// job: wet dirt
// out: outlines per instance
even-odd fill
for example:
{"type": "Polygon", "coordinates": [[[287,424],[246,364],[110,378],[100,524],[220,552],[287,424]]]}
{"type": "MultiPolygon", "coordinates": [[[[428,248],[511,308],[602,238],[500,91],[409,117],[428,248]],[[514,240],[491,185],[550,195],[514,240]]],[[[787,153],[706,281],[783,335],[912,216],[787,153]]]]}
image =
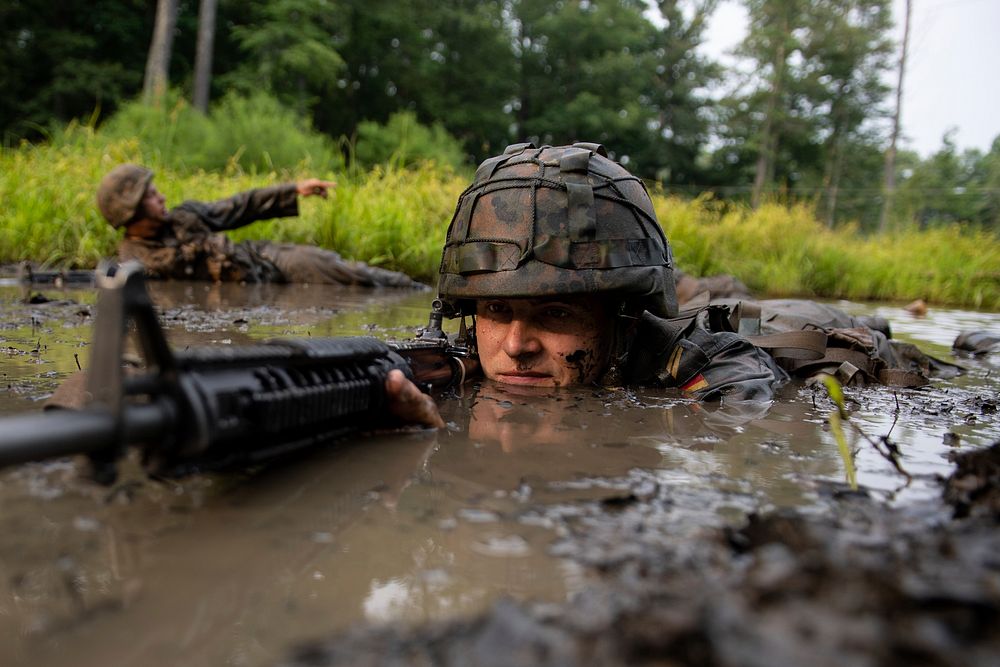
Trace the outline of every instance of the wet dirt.
{"type": "MultiPolygon", "coordinates": [[[[999,358],[959,358],[969,373],[922,390],[849,389],[850,440],[861,488],[851,491],[826,419],[834,407],[819,388],[790,385],[772,409],[754,414],[712,409],[661,390],[525,392],[481,382],[439,402],[449,428],[354,438],[267,469],[166,482],[149,480],[127,465],[122,482],[108,489],[81,480],[71,460],[17,466],[0,474],[0,662],[11,665],[642,664],[995,664],[1000,656],[1000,574],[995,455],[984,454],[1000,437],[996,414],[999,358]],[[906,479],[871,445],[883,435],[900,447],[906,479]],[[952,457],[980,455],[957,469],[952,457]]],[[[237,345],[267,337],[371,334],[383,338],[407,338],[426,320],[427,295],[280,286],[249,288],[174,283],[151,286],[172,345],[237,345]]],[[[40,303],[24,304],[19,287],[0,285],[0,415],[38,410],[40,400],[87,359],[94,298],[90,290],[40,290],[40,303]]],[[[944,359],[959,328],[1000,329],[1000,315],[940,309],[919,320],[894,307],[839,303],[844,309],[888,316],[897,335],[944,359]]]]}
{"type": "MultiPolygon", "coordinates": [[[[866,494],[829,485],[808,513],[788,508],[749,514],[739,527],[706,528],[692,534],[672,529],[675,515],[693,499],[659,482],[655,476],[634,472],[620,494],[567,516],[548,515],[564,532],[551,552],[579,563],[590,573],[588,585],[561,604],[524,603],[506,597],[476,617],[409,628],[398,625],[362,627],[299,648],[284,666],[421,664],[453,665],[994,665],[1000,652],[1000,612],[997,514],[953,521],[937,506],[889,507],[866,494]]],[[[1000,448],[989,450],[994,484],[1000,462],[1000,448]]]]}

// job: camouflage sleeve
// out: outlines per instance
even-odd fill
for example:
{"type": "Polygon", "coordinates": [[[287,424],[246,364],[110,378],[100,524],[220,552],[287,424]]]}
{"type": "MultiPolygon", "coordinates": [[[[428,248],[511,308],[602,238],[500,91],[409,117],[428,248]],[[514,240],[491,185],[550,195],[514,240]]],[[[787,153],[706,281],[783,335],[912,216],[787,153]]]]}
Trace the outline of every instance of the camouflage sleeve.
{"type": "Polygon", "coordinates": [[[251,190],[211,203],[192,201],[184,202],[175,208],[193,213],[210,229],[215,232],[235,229],[259,220],[281,217],[289,217],[298,215],[298,203],[295,183],[281,185],[251,190]]]}
{"type": "Polygon", "coordinates": [[[679,388],[687,394],[700,400],[734,402],[772,400],[776,389],[789,378],[767,353],[733,332],[710,332],[698,318],[683,318],[665,320],[644,312],[631,343],[623,373],[625,383],[648,384],[679,388]]]}
{"type": "Polygon", "coordinates": [[[789,379],[787,374],[776,364],[771,356],[736,334],[728,332],[711,333],[699,327],[692,330],[686,338],[679,341],[668,361],[668,370],[676,368],[675,384],[685,392],[701,400],[710,401],[721,400],[725,403],[740,401],[771,401],[778,387],[789,379]]]}

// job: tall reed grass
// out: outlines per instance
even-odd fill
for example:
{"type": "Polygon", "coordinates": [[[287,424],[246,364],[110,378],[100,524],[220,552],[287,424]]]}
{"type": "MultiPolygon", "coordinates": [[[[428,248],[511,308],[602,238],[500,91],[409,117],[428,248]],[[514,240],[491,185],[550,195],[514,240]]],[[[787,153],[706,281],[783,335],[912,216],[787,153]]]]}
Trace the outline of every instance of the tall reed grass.
{"type": "MultiPolygon", "coordinates": [[[[139,139],[106,135],[87,126],[71,125],[48,143],[0,150],[0,264],[25,260],[61,267],[93,267],[101,258],[113,256],[120,235],[103,221],[93,201],[100,178],[119,162],[144,162],[157,172],[156,181],[171,205],[186,199],[212,200],[249,188],[312,176],[326,177],[340,182],[331,200],[302,199],[299,218],[266,221],[229,233],[235,240],[258,238],[313,244],[335,249],[346,257],[405,272],[433,284],[446,229],[457,198],[471,176],[442,167],[396,168],[382,166],[348,173],[338,169],[320,169],[308,158],[290,168],[246,169],[235,160],[213,170],[182,165],[139,139]]],[[[673,247],[678,266],[694,275],[733,273],[760,295],[890,300],[924,299],[931,302],[1000,311],[1000,241],[995,234],[957,226],[868,237],[849,226],[831,231],[818,222],[810,206],[767,204],[755,211],[704,197],[688,200],[653,192],[656,211],[673,247]]]]}
{"type": "Polygon", "coordinates": [[[654,207],[672,245],[677,265],[696,276],[730,272],[745,282],[754,292],[770,296],[797,296],[854,299],[907,301],[920,298],[930,302],[1000,311],[1000,240],[994,233],[958,225],[924,230],[913,229],[887,235],[864,236],[852,225],[831,230],[818,221],[812,208],[806,204],[782,205],[770,203],[753,210],[744,206],[730,206],[707,197],[690,200],[654,195],[654,207]]]}
{"type": "Polygon", "coordinates": [[[126,104],[100,127],[99,135],[108,141],[137,140],[143,149],[144,160],[181,171],[243,171],[253,173],[294,169],[304,164],[318,172],[343,169],[343,158],[334,144],[327,136],[315,131],[309,122],[282,105],[274,98],[264,93],[249,96],[227,95],[213,105],[209,114],[203,114],[190,106],[177,92],[171,90],[158,105],[147,105],[137,101],[126,104]]]}

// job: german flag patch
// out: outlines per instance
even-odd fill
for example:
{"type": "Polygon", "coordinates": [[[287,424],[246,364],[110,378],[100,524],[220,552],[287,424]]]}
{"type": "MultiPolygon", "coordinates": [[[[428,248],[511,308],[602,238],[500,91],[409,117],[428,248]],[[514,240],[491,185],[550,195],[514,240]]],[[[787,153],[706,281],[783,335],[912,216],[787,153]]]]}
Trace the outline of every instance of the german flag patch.
{"type": "Polygon", "coordinates": [[[709,383],[701,373],[699,373],[687,383],[681,387],[682,391],[692,393],[708,387],[709,383]]]}

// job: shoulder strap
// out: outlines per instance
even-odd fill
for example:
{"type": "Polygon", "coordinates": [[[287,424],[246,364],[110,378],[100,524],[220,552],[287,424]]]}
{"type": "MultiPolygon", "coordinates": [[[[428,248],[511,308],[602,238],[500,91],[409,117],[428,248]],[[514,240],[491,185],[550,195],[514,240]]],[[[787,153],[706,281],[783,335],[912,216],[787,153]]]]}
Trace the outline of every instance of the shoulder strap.
{"type": "Polygon", "coordinates": [[[710,303],[710,291],[704,291],[697,294],[687,301],[682,304],[678,316],[681,317],[690,314],[695,314],[707,307],[710,303]]]}
{"type": "Polygon", "coordinates": [[[803,330],[764,335],[756,335],[744,336],[754,345],[764,349],[774,357],[799,360],[815,360],[822,359],[828,353],[827,342],[827,335],[821,330],[803,330]]]}
{"type": "MultiPolygon", "coordinates": [[[[772,357],[799,360],[815,360],[823,358],[827,350],[827,337],[824,331],[816,330],[791,331],[765,335],[761,335],[761,308],[758,303],[750,301],[739,301],[730,311],[728,324],[731,330],[742,336],[754,345],[767,351],[772,357]]],[[[696,296],[695,300],[699,299],[708,292],[696,296]]]]}

